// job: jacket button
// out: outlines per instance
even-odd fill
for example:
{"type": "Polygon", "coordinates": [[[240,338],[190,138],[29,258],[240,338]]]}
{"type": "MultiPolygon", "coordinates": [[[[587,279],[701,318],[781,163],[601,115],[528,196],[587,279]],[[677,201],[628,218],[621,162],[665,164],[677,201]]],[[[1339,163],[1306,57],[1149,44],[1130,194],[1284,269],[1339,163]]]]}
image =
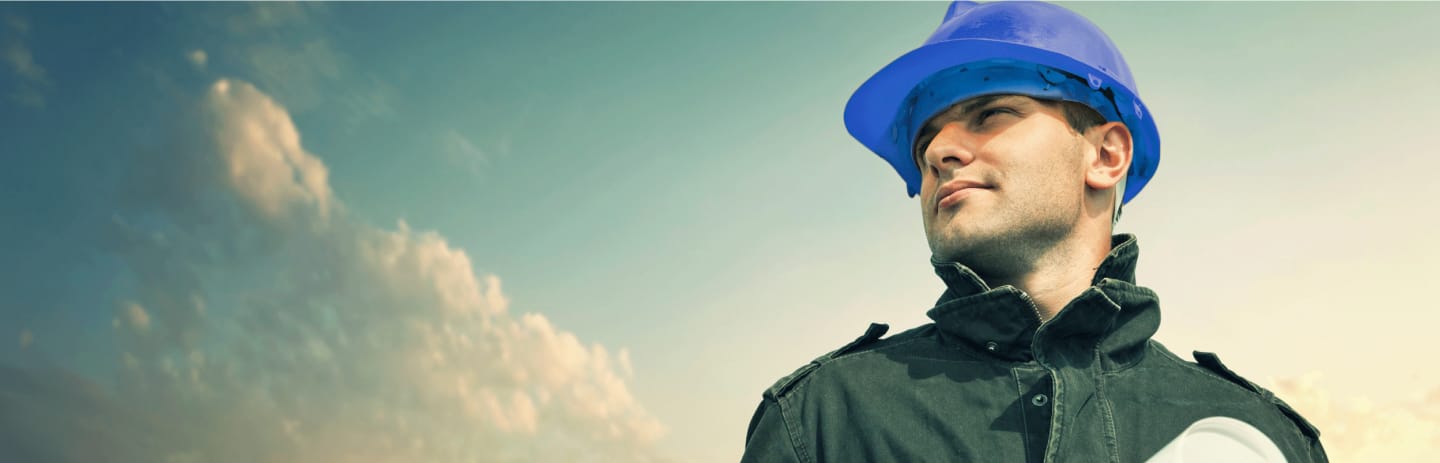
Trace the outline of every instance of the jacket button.
{"type": "Polygon", "coordinates": [[[993,352],[997,351],[998,349],[998,345],[997,343],[993,341],[988,341],[990,342],[986,342],[985,346],[986,350],[993,352]]]}
{"type": "Polygon", "coordinates": [[[1034,406],[1041,407],[1045,406],[1048,402],[1048,397],[1044,394],[1037,394],[1032,397],[1032,403],[1034,406]]]}

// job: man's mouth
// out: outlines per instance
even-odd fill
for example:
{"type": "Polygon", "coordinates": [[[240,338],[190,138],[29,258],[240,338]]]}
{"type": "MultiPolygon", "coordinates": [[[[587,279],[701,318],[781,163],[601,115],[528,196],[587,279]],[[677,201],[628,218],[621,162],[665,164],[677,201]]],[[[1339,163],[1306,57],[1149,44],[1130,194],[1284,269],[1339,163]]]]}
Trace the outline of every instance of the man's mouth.
{"type": "Polygon", "coordinates": [[[977,190],[989,189],[989,186],[979,182],[957,179],[946,183],[939,188],[936,195],[937,200],[936,207],[937,210],[944,209],[951,207],[968,197],[977,190]]]}

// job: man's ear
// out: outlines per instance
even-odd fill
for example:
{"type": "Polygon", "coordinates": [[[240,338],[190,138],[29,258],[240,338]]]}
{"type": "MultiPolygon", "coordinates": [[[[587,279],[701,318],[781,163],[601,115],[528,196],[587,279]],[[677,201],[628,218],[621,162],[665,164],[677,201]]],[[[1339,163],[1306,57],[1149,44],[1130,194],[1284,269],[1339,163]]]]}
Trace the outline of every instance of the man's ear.
{"type": "Polygon", "coordinates": [[[1133,137],[1128,128],[1121,122],[1109,122],[1091,128],[1086,135],[1095,148],[1093,155],[1087,159],[1085,180],[1088,187],[1097,190],[1103,190],[1115,187],[1126,174],[1132,161],[1133,153],[1133,137]]]}

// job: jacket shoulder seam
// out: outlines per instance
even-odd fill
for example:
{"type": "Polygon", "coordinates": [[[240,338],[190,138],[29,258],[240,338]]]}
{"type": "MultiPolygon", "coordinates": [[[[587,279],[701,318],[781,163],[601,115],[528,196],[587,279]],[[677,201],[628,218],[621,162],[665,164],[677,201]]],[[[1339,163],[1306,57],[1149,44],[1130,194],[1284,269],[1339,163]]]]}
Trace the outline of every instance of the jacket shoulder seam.
{"type": "Polygon", "coordinates": [[[888,330],[888,325],[873,322],[863,335],[841,347],[818,357],[803,365],[790,374],[780,379],[769,388],[766,392],[778,397],[785,396],[803,380],[809,376],[822,365],[838,358],[845,356],[853,350],[875,342],[888,330]]]}
{"type": "Polygon", "coordinates": [[[1177,364],[1190,371],[1198,373],[1212,381],[1226,385],[1226,387],[1243,392],[1246,396],[1257,399],[1264,399],[1265,397],[1259,393],[1220,375],[1196,363],[1184,360],[1166,349],[1160,349],[1163,355],[1177,364]]]}
{"type": "Polygon", "coordinates": [[[821,364],[834,364],[841,361],[851,361],[855,359],[866,358],[874,354],[878,354],[921,341],[924,338],[912,338],[908,339],[903,339],[895,340],[890,344],[866,350],[832,358],[821,364]]]}
{"type": "Polygon", "coordinates": [[[771,388],[771,392],[777,397],[788,396],[804,386],[813,375],[827,365],[833,365],[839,362],[848,362],[854,359],[863,358],[868,358],[870,354],[886,351],[922,340],[922,338],[899,339],[892,343],[878,348],[857,352],[853,352],[838,356],[833,356],[829,354],[822,356],[801,367],[771,388]]]}
{"type": "Polygon", "coordinates": [[[1201,367],[1208,370],[1213,370],[1213,374],[1234,382],[1249,389],[1253,389],[1262,399],[1278,409],[1282,416],[1289,420],[1297,427],[1297,431],[1304,437],[1318,441],[1320,433],[1318,429],[1282,399],[1269,390],[1245,378],[1224,365],[1217,354],[1197,351],[1194,354],[1201,367]]]}
{"type": "Polygon", "coordinates": [[[1172,353],[1171,357],[1189,368],[1202,371],[1205,375],[1244,391],[1251,397],[1273,408],[1280,416],[1294,425],[1293,431],[1304,440],[1318,442],[1320,433],[1317,428],[1285,402],[1271,391],[1247,379],[1225,366],[1214,353],[1195,351],[1196,360],[1214,364],[1207,365],[1185,361],[1172,353]]]}

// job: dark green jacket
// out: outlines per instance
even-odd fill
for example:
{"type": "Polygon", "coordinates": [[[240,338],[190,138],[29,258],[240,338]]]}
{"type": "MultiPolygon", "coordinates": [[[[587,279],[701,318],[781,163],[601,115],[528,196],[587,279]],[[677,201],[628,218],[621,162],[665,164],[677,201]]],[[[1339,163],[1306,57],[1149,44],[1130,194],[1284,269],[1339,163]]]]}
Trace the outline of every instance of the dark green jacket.
{"type": "Polygon", "coordinates": [[[1156,293],[1133,283],[1138,247],[1132,234],[1114,235],[1111,250],[1087,289],[1052,319],[1042,325],[1030,297],[1010,285],[991,289],[973,271],[958,263],[936,263],[936,271],[949,288],[928,314],[934,322],[881,340],[888,326],[876,323],[859,339],[802,367],[766,390],[749,426],[743,460],[747,462],[887,461],[1078,462],[1144,462],[1194,421],[1216,415],[1240,419],[1260,429],[1277,444],[1290,463],[1327,461],[1315,429],[1277,397],[1230,371],[1212,354],[1195,352],[1197,364],[1182,360],[1151,338],[1161,322],[1156,293]]]}

